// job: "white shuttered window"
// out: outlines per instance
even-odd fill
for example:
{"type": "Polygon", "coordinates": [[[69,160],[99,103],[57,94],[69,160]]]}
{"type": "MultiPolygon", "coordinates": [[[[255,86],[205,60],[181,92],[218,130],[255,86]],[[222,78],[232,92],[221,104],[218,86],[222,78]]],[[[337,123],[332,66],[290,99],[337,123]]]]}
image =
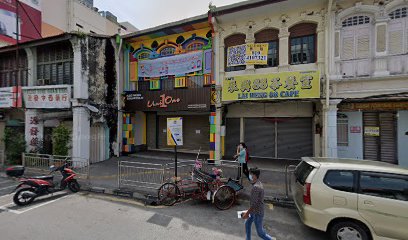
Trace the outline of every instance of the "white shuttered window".
{"type": "Polygon", "coordinates": [[[393,11],[389,14],[390,20],[388,29],[388,50],[389,54],[393,55],[404,54],[408,52],[408,26],[407,7],[403,7],[393,11]]]}
{"type": "Polygon", "coordinates": [[[341,43],[342,43],[341,58],[343,60],[362,59],[370,57],[371,46],[371,29],[370,18],[366,16],[355,16],[347,19],[343,21],[341,34],[342,38],[341,43]]]}

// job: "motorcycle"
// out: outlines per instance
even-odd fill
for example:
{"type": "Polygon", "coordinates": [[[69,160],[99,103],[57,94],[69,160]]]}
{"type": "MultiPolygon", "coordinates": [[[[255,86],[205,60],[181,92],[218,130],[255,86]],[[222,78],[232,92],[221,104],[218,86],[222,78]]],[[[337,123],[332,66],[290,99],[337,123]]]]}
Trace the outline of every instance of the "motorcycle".
{"type": "MultiPolygon", "coordinates": [[[[14,195],[13,200],[16,205],[23,206],[27,205],[31,203],[38,197],[54,193],[65,190],[68,187],[69,190],[74,193],[80,191],[80,186],[75,178],[76,174],[73,170],[68,168],[66,163],[59,167],[51,166],[50,169],[51,170],[50,174],[59,171],[62,176],[59,186],[54,185],[54,175],[42,176],[38,176],[26,178],[19,178],[20,183],[13,191],[17,191],[14,195]]],[[[9,172],[13,172],[11,168],[9,172]]]]}

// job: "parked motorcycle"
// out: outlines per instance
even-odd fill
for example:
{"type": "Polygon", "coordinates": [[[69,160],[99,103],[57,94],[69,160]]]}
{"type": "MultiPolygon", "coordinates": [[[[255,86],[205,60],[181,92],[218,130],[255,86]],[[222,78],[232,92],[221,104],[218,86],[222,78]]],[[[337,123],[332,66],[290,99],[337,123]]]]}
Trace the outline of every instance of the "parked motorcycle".
{"type": "MultiPolygon", "coordinates": [[[[73,170],[68,168],[66,163],[59,167],[51,166],[50,169],[51,170],[50,174],[58,171],[61,173],[62,177],[59,187],[54,184],[54,175],[42,176],[38,176],[27,178],[23,178],[25,177],[19,179],[20,183],[13,192],[17,190],[17,191],[14,195],[13,200],[16,205],[23,206],[27,205],[31,203],[38,197],[50,194],[64,190],[68,187],[70,191],[75,193],[80,191],[80,186],[75,178],[76,174],[73,170]]],[[[22,175],[25,169],[20,166],[12,168],[8,168],[6,172],[10,176],[22,175]]]]}

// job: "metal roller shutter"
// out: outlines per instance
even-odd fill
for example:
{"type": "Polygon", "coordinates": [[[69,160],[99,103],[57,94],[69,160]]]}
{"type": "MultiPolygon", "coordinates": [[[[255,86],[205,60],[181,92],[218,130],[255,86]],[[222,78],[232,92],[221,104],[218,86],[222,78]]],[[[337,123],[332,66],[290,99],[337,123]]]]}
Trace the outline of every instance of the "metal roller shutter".
{"type": "Polygon", "coordinates": [[[397,164],[398,163],[397,159],[396,148],[397,150],[396,137],[396,118],[395,113],[380,113],[379,117],[380,121],[380,140],[381,152],[380,159],[385,162],[397,164]]]}
{"type": "Polygon", "coordinates": [[[245,142],[252,157],[260,157],[275,158],[275,118],[246,118],[244,124],[245,122],[245,142]]]}
{"type": "MultiPolygon", "coordinates": [[[[379,145],[378,141],[378,137],[372,136],[366,136],[364,133],[364,158],[370,160],[378,160],[379,152],[378,145],[379,145]]],[[[376,113],[364,113],[364,128],[367,127],[377,127],[379,126],[378,119],[378,114],[376,113]]]]}
{"type": "Polygon", "coordinates": [[[226,121],[226,125],[225,150],[225,156],[228,158],[232,158],[236,153],[236,148],[240,141],[240,119],[238,118],[228,118],[226,121]]]}
{"type": "Polygon", "coordinates": [[[146,128],[147,126],[147,145],[149,149],[155,149],[157,148],[156,141],[156,114],[154,113],[148,112],[147,115],[146,128]]]}
{"type": "Polygon", "coordinates": [[[280,119],[277,124],[278,128],[277,148],[278,150],[278,158],[300,159],[302,157],[309,156],[313,156],[313,142],[312,119],[310,118],[296,118],[292,119],[280,119]]]}

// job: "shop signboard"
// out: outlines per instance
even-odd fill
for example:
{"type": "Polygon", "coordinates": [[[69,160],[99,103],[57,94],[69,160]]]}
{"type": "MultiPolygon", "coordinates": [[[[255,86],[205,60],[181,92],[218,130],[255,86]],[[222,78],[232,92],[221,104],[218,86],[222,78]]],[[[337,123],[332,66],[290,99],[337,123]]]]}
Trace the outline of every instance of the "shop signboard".
{"type": "Polygon", "coordinates": [[[183,118],[181,117],[177,117],[173,118],[167,118],[167,144],[170,146],[182,146],[183,144],[183,118]]]}
{"type": "Polygon", "coordinates": [[[126,92],[124,96],[125,107],[124,107],[126,111],[209,111],[210,107],[211,95],[211,90],[208,88],[196,88],[192,89],[180,89],[176,90],[152,91],[126,92]]]}
{"type": "Polygon", "coordinates": [[[245,44],[229,47],[227,51],[227,67],[243,65],[257,64],[258,65],[267,65],[268,46],[269,47],[268,43],[249,43],[245,44]]]}
{"type": "Polygon", "coordinates": [[[31,87],[23,87],[23,93],[25,106],[26,108],[41,109],[56,109],[71,108],[71,85],[57,85],[55,86],[31,87]]]}
{"type": "Polygon", "coordinates": [[[0,108],[4,108],[21,107],[22,105],[22,100],[21,87],[8,87],[4,88],[0,88],[0,108]]]}
{"type": "Polygon", "coordinates": [[[285,72],[261,75],[244,75],[226,78],[224,79],[222,93],[222,101],[250,101],[263,100],[286,99],[301,99],[320,98],[320,75],[319,71],[307,71],[305,72],[285,72]]]}
{"type": "Polygon", "coordinates": [[[361,127],[359,126],[351,126],[350,129],[350,133],[361,133],[361,127]]]}
{"type": "Polygon", "coordinates": [[[380,127],[364,127],[364,135],[366,136],[370,136],[379,137],[380,135],[380,127]]]}

